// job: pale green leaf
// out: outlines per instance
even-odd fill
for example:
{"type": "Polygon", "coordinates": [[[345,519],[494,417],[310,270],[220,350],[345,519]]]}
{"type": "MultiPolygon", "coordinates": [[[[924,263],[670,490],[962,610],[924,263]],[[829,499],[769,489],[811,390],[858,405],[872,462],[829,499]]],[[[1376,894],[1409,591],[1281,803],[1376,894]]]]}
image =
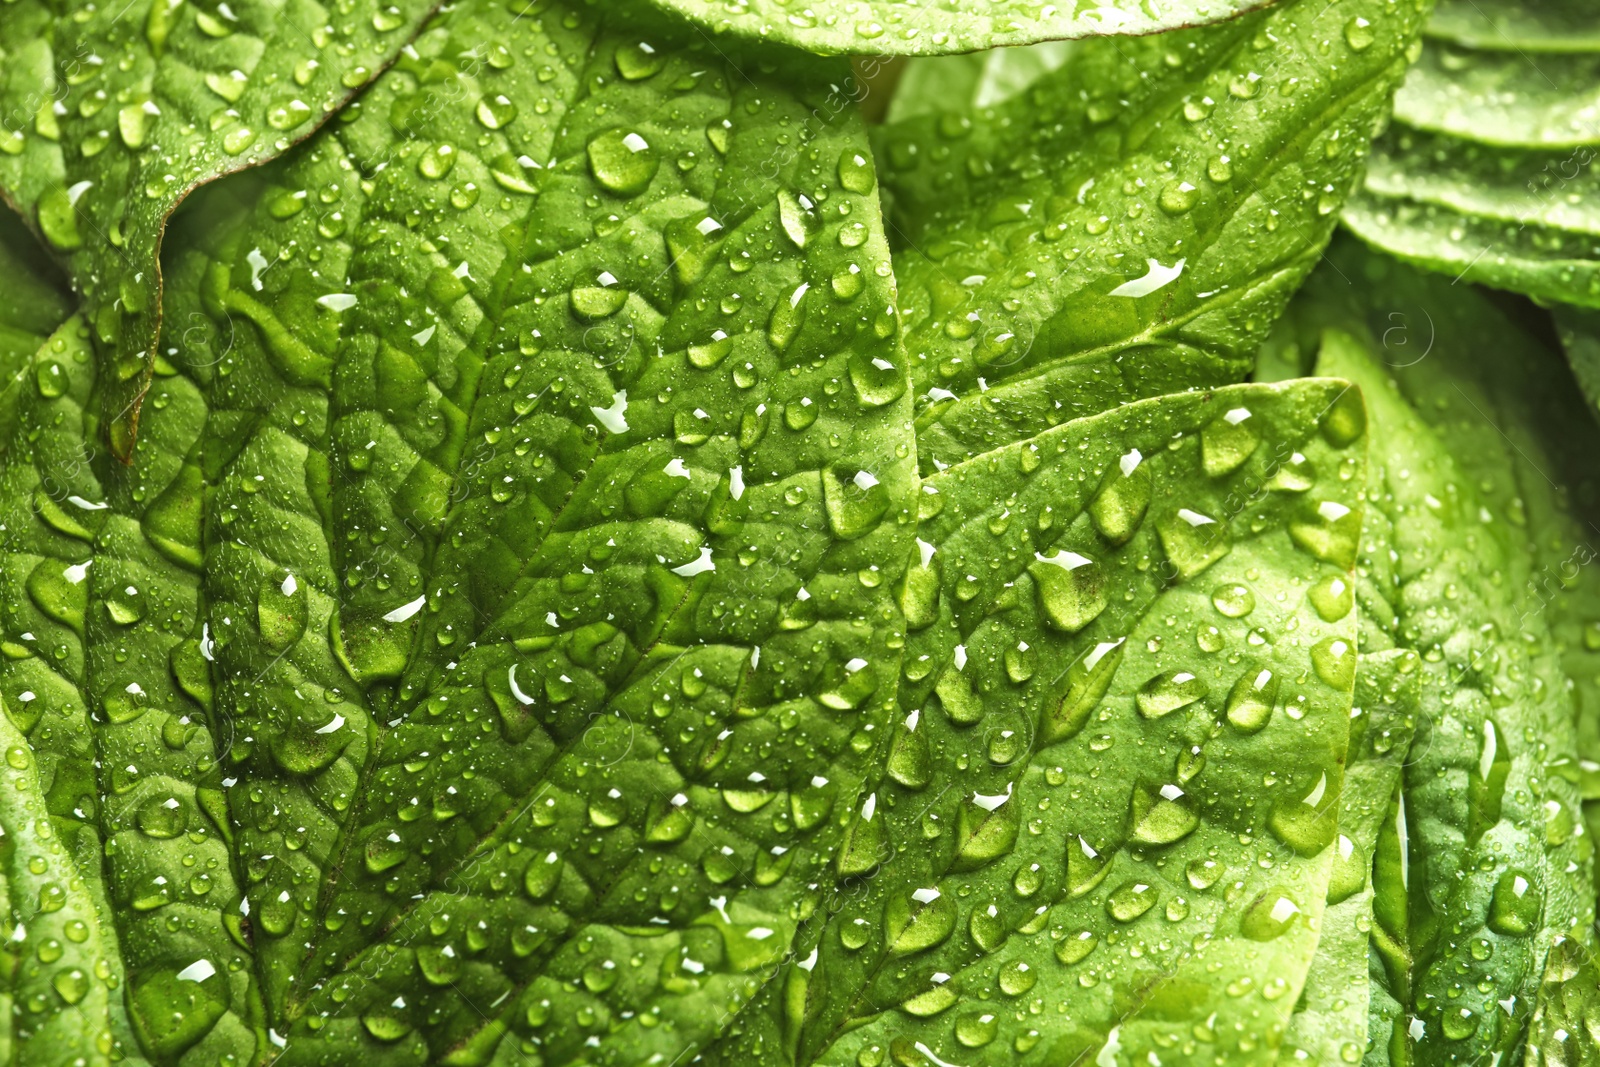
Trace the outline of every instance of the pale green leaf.
{"type": "Polygon", "coordinates": [[[1369,983],[1369,951],[1374,919],[1374,863],[1384,822],[1391,815],[1414,734],[1421,677],[1419,656],[1408,649],[1392,649],[1370,654],[1363,650],[1354,694],[1349,761],[1339,808],[1339,831],[1320,936],[1300,1006],[1291,1019],[1286,1039],[1291,1055],[1303,1055],[1324,1064],[1360,1062],[1369,1038],[1369,1018],[1384,1012],[1381,1000],[1376,1005],[1369,983]]]}
{"type": "Polygon", "coordinates": [[[1402,73],[1423,14],[1416,6],[1363,0],[1353,5],[1294,1],[1208,30],[1079,45],[1066,65],[995,109],[924,116],[885,129],[880,140],[913,380],[918,391],[919,456],[925,472],[1134,398],[1241,378],[1285,301],[1315,262],[1363,161],[1363,148],[1402,73]]]}
{"type": "MultiPolygon", "coordinates": [[[[1535,1002],[1551,942],[1563,936],[1590,943],[1594,898],[1572,755],[1576,746],[1559,614],[1549,607],[1547,554],[1573,549],[1536,480],[1553,476],[1528,453],[1539,431],[1513,383],[1530,378],[1526,364],[1513,371],[1503,338],[1516,333],[1487,302],[1468,291],[1344,246],[1303,303],[1308,323],[1344,324],[1323,333],[1317,370],[1356,380],[1368,398],[1380,494],[1375,503],[1393,522],[1395,640],[1424,658],[1422,712],[1404,786],[1409,890],[1405,947],[1393,957],[1410,961],[1410,997],[1404,1055],[1429,1063],[1513,1052],[1535,1002]],[[1394,347],[1396,325],[1431,338],[1433,347],[1420,353],[1394,347]],[[1548,549],[1531,550],[1521,527],[1533,521],[1548,549]]],[[[1524,360],[1554,359],[1549,350],[1524,360]]]]}
{"type": "Polygon", "coordinates": [[[1453,39],[1430,41],[1396,97],[1395,124],[1376,141],[1366,182],[1345,211],[1345,222],[1364,240],[1411,263],[1466,280],[1519,291],[1547,301],[1600,307],[1600,214],[1596,213],[1595,159],[1600,140],[1595,91],[1600,22],[1584,5],[1485,0],[1441,5],[1428,30],[1453,39]]]}
{"type": "Polygon", "coordinates": [[[937,6],[915,0],[814,0],[801,11],[782,0],[651,0],[656,6],[697,22],[718,37],[731,36],[779,41],[821,54],[938,55],[1055,40],[1100,36],[1149,34],[1226,19],[1260,6],[1259,0],[1110,0],[1106,3],[1042,5],[1025,0],[945,0],[937,6]]]}

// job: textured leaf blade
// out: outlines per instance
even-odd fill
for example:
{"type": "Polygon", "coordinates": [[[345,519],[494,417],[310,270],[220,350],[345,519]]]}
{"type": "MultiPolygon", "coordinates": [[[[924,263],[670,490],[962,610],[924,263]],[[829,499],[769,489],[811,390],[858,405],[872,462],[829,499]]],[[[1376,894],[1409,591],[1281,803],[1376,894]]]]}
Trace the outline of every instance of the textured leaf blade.
{"type": "Polygon", "coordinates": [[[214,488],[205,564],[223,714],[238,721],[232,816],[247,875],[269,1023],[290,1061],[374,1053],[406,1062],[484,1056],[528,1042],[577,1051],[588,1040],[675,1056],[712,1038],[721,1024],[708,1005],[736,1005],[758,986],[816,900],[890,710],[899,657],[892,586],[904,560],[914,473],[908,402],[868,146],[853,115],[815,129],[805,119],[827,94],[826,65],[735,66],[665,23],[557,4],[516,12],[478,3],[455,9],[374,87],[355,122],[322,133],[238,203],[196,227],[205,252],[181,269],[223,355],[202,466],[214,488]],[[514,33],[563,58],[561,65],[473,60],[514,33]],[[338,187],[333,207],[293,212],[297,193],[338,187]],[[336,210],[354,245],[313,237],[336,210]],[[412,231],[417,210],[442,211],[438,230],[412,231]]]}
{"type": "MultiPolygon", "coordinates": [[[[1575,750],[1571,706],[1554,696],[1567,686],[1542,584],[1544,558],[1528,551],[1519,526],[1538,473],[1526,464],[1527,413],[1517,406],[1515,376],[1494,371],[1505,349],[1483,339],[1508,333],[1504,320],[1469,292],[1345,248],[1338,257],[1343,275],[1320,275],[1317,291],[1329,307],[1352,301],[1343,321],[1370,337],[1394,325],[1387,310],[1398,305],[1437,324],[1438,356],[1408,363],[1390,356],[1387,368],[1372,353],[1393,351],[1333,330],[1323,335],[1318,367],[1365,384],[1386,492],[1379,506],[1394,522],[1396,641],[1424,655],[1423,711],[1405,785],[1410,887],[1404,956],[1411,960],[1411,1021],[1402,1042],[1419,1063],[1515,1049],[1533,1006],[1551,943],[1562,935],[1588,942],[1593,902],[1589,852],[1579,831],[1579,793],[1573,777],[1559,770],[1575,750]],[[1474,582],[1472,599],[1450,601],[1452,588],[1465,589],[1466,574],[1487,572],[1502,575],[1500,585],[1474,582]],[[1464,973],[1481,993],[1446,1003],[1443,992],[1464,973]],[[1361,277],[1373,289],[1351,292],[1345,277],[1361,277]],[[1482,634],[1470,644],[1456,635],[1482,634]]],[[[1540,538],[1562,536],[1552,524],[1540,538]]]]}
{"type": "Polygon", "coordinates": [[[84,295],[91,322],[112,353],[117,386],[108,402],[114,446],[125,459],[131,453],[141,399],[149,384],[160,332],[160,244],[166,221],[179,202],[201,183],[272,158],[315,129],[394,59],[432,7],[426,0],[400,0],[336,12],[312,0],[269,5],[157,4],[141,15],[119,6],[73,8],[46,0],[20,0],[0,14],[0,52],[8,72],[1,81],[0,188],[65,259],[73,285],[84,295]]]}
{"type": "Polygon", "coordinates": [[[918,391],[919,448],[925,472],[1132,398],[1242,378],[1257,346],[1328,238],[1334,213],[1359,173],[1361,150],[1405,67],[1404,51],[1420,31],[1421,11],[1411,5],[1288,4],[1211,29],[1129,41],[1084,43],[1062,69],[1040,79],[1024,94],[990,111],[927,116],[884,130],[880,146],[889,190],[913,377],[918,391]]]}
{"type": "Polygon", "coordinates": [[[1143,35],[1223,20],[1260,6],[1258,0],[1162,0],[1156,3],[1136,3],[1123,0],[1093,5],[1040,6],[1018,0],[955,0],[935,8],[905,0],[818,0],[799,13],[780,0],[741,0],[736,5],[709,0],[652,0],[658,7],[697,22],[715,34],[780,41],[822,54],[939,55],[1046,41],[1109,35],[1143,35]]]}
{"type": "Polygon", "coordinates": [[[1377,140],[1366,181],[1345,212],[1346,224],[1367,242],[1413,264],[1463,279],[1523,292],[1545,301],[1600,306],[1594,166],[1598,129],[1593,120],[1595,22],[1591,13],[1560,5],[1506,3],[1441,5],[1427,32],[1459,39],[1430,41],[1396,98],[1396,123],[1377,140]],[[1530,19],[1564,27],[1541,43],[1523,39],[1530,19]],[[1456,31],[1470,24],[1477,30],[1464,35],[1456,31]]]}
{"type": "MultiPolygon", "coordinates": [[[[1290,1022],[1286,1044],[1322,1062],[1358,1062],[1368,1042],[1372,1021],[1384,1016],[1381,986],[1375,998],[1369,973],[1374,902],[1381,880],[1372,874],[1385,821],[1391,817],[1415,729],[1421,677],[1419,656],[1407,649],[1390,649],[1362,655],[1354,697],[1351,754],[1340,803],[1339,832],[1327,906],[1302,1002],[1290,1022]]],[[[1380,1044],[1387,1036],[1380,1025],[1376,1030],[1380,1044]]]]}
{"type": "Polygon", "coordinates": [[[1300,593],[1277,600],[1278,582],[1331,580],[1349,572],[1294,548],[1286,522],[1309,544],[1318,501],[1341,513],[1353,548],[1361,459],[1349,436],[1331,446],[1317,428],[1346,387],[1321,381],[1235,388],[1139,402],[959,464],[926,482],[919,558],[907,580],[908,666],[887,774],[857,818],[854,840],[872,843],[882,866],[841,898],[808,954],[781,979],[761,1021],[746,1015],[717,1062],[779,1061],[783,1034],[798,1032],[793,1062],[846,1063],[892,1057],[903,1063],[1111,1060],[1144,1063],[1148,1051],[1184,1060],[1167,1035],[1199,1025],[1218,1042],[1202,1054],[1242,1062],[1272,1054],[1254,1039],[1286,1025],[1317,942],[1312,930],[1326,895],[1349,718],[1349,690],[1333,661],[1354,665],[1355,617],[1348,606],[1325,623],[1300,593]],[[1299,449],[1320,472],[1348,463],[1352,481],[1322,480],[1306,495],[1272,481],[1286,458],[1299,449]],[[1095,530],[1111,511],[1129,477],[1150,496],[1121,547],[1095,530]],[[1263,792],[1256,759],[1289,733],[1305,758],[1263,792]],[[1250,423],[1255,449],[1237,437],[1226,468],[1214,427],[1250,423]],[[1294,627],[1293,640],[1252,645],[1247,634],[1281,634],[1294,627]],[[1049,1026],[1012,1005],[1048,1004],[1049,1026]],[[1218,525],[1190,526],[1178,507],[1218,525]]]}
{"type": "Polygon", "coordinates": [[[1515,0],[1486,4],[1478,0],[1440,0],[1428,34],[1469,47],[1495,51],[1547,52],[1600,51],[1600,32],[1595,25],[1592,9],[1581,0],[1515,0]]]}

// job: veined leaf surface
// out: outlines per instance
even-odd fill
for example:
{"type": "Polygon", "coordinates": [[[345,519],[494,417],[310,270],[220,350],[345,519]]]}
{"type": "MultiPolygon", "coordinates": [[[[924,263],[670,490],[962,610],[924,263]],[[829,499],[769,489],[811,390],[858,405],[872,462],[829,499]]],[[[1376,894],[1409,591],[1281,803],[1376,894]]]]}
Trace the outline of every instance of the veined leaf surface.
{"type": "Polygon", "coordinates": [[[901,595],[911,633],[887,773],[856,816],[843,873],[874,872],[846,896],[757,1012],[748,1012],[714,1063],[1143,1063],[1154,1053],[1165,1063],[1272,1061],[1307,975],[1332,870],[1355,665],[1356,619],[1350,599],[1323,595],[1349,581],[1359,527],[1362,456],[1358,398],[1341,382],[1311,381],[1151,399],[1070,424],[955,466],[925,481],[918,550],[901,595]],[[1299,753],[1291,766],[1272,755],[1286,745],[1299,753]]]}
{"type": "Polygon", "coordinates": [[[1293,2],[1216,27],[1129,41],[1092,41],[1079,45],[1066,65],[996,109],[925,116],[884,129],[880,142],[918,410],[919,454],[924,473],[1132,398],[1218,384],[1243,377],[1283,304],[1315,262],[1364,159],[1366,143],[1401,75],[1425,12],[1415,5],[1363,0],[1355,5],[1293,2]]]}
{"type": "Polygon", "coordinates": [[[1369,400],[1381,509],[1393,521],[1395,642],[1423,656],[1424,672],[1418,734],[1404,780],[1410,890],[1404,956],[1411,960],[1409,1021],[1399,1057],[1422,1063],[1462,1063],[1517,1048],[1534,1006],[1550,946],[1560,936],[1590,944],[1594,904],[1590,845],[1582,829],[1576,769],[1569,766],[1576,743],[1562,655],[1542,590],[1544,553],[1530,550],[1519,527],[1538,517],[1541,541],[1565,537],[1529,498],[1535,472],[1509,424],[1522,414],[1493,368],[1506,352],[1491,342],[1497,314],[1469,292],[1345,246],[1300,306],[1307,323],[1345,323],[1322,334],[1317,368],[1361,383],[1369,400]],[[1367,339],[1394,327],[1391,309],[1436,324],[1436,352],[1422,359],[1367,339]]]}
{"type": "Polygon", "coordinates": [[[199,251],[174,272],[198,293],[173,318],[204,314],[206,344],[220,355],[201,469],[211,489],[204,561],[221,717],[236,722],[230,799],[270,1027],[287,1063],[372,1054],[407,1063],[478,1057],[536,1042],[551,1056],[577,1055],[588,1042],[673,1058],[710,1040],[779,959],[828,886],[843,827],[886,736],[903,640],[893,593],[909,549],[915,475],[909,405],[869,146],[856,118],[809,125],[833,65],[735,63],[653,16],[543,2],[523,11],[479,2],[455,8],[373,87],[354,122],[320,133],[243,198],[217,195],[199,251]],[[515,62],[496,65],[493,44],[518,41],[515,62]],[[336,215],[350,243],[314,236],[336,215]]]}
{"type": "Polygon", "coordinates": [[[340,8],[306,0],[221,4],[203,0],[157,0],[147,6],[76,4],[61,0],[18,0],[0,10],[0,194],[23,213],[66,261],[72,283],[86,299],[86,313],[117,369],[105,382],[114,448],[125,458],[131,453],[141,399],[151,380],[160,326],[160,245],[167,219],[182,199],[201,183],[274,157],[314,130],[397,56],[433,6],[428,0],[370,1],[340,8]]]}

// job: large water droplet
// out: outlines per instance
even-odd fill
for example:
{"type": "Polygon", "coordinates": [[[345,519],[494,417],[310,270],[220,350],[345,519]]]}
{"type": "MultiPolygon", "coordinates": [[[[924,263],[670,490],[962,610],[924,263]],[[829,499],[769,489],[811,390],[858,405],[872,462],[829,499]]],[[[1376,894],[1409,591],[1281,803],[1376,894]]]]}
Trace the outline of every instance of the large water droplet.
{"type": "Polygon", "coordinates": [[[1225,713],[1230,723],[1243,733],[1254,733],[1264,728],[1270,719],[1278,696],[1279,680],[1277,673],[1267,667],[1249,667],[1242,673],[1232,688],[1225,704],[1225,713]]]}
{"type": "Polygon", "coordinates": [[[636,132],[620,129],[614,129],[597,135],[588,143],[587,152],[592,174],[602,187],[620,196],[631,197],[640,194],[650,185],[659,167],[659,157],[643,136],[636,132]]]}
{"type": "Polygon", "coordinates": [[[1137,449],[1128,452],[1110,467],[1089,508],[1091,518],[1100,535],[1115,546],[1127,543],[1142,522],[1151,501],[1152,481],[1149,467],[1137,449]]]}
{"type": "Polygon", "coordinates": [[[1236,407],[1219,416],[1204,428],[1201,435],[1203,468],[1210,477],[1219,477],[1238,469],[1253,455],[1260,443],[1260,437],[1254,426],[1251,412],[1245,407],[1236,407]]]}
{"type": "Polygon", "coordinates": [[[1135,880],[1123,884],[1110,894],[1106,902],[1107,911],[1117,922],[1128,923],[1133,922],[1149,911],[1157,902],[1159,895],[1154,886],[1135,880]]]}
{"type": "Polygon", "coordinates": [[[1136,694],[1136,704],[1140,712],[1145,718],[1156,719],[1186,707],[1208,696],[1209,688],[1204,681],[1190,672],[1181,670],[1162,673],[1149,679],[1136,694]]]}
{"type": "Polygon", "coordinates": [[[1240,918],[1240,932],[1246,937],[1256,941],[1269,941],[1281,936],[1287,932],[1301,912],[1299,905],[1287,891],[1273,888],[1262,892],[1246,907],[1240,918]]]}
{"type": "Polygon", "coordinates": [[[1099,616],[1106,606],[1104,573],[1100,565],[1086,557],[1070,551],[1062,550],[1050,556],[1035,553],[1035,562],[1028,564],[1028,572],[1033,577],[1041,610],[1052,627],[1065,633],[1075,633],[1099,616]]]}
{"type": "Polygon", "coordinates": [[[930,887],[892,895],[886,904],[884,917],[887,949],[892,956],[905,956],[924,951],[941,943],[954,931],[958,911],[953,895],[930,887]]]}

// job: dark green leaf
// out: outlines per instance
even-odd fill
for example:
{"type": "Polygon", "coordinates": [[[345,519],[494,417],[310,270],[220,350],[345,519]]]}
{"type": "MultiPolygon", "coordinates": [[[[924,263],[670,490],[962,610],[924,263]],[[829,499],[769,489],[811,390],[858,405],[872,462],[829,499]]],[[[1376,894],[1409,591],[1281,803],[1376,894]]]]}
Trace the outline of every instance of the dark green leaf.
{"type": "Polygon", "coordinates": [[[141,400],[150,383],[160,330],[161,274],[157,261],[163,232],[171,212],[196,186],[271,158],[313,131],[394,59],[433,6],[426,0],[382,0],[333,11],[313,0],[233,7],[213,0],[93,5],[54,0],[18,0],[0,9],[0,189],[65,259],[73,285],[86,297],[87,313],[116,368],[106,387],[114,446],[123,457],[131,453],[141,400]]]}

